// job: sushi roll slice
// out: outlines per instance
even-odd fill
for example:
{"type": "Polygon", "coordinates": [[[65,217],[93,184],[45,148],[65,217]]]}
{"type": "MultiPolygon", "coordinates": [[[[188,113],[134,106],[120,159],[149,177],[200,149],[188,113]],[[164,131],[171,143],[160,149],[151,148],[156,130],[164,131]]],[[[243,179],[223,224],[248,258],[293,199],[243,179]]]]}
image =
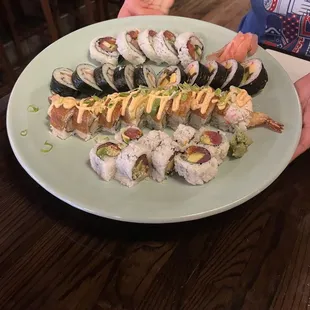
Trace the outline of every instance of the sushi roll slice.
{"type": "Polygon", "coordinates": [[[210,77],[210,74],[209,69],[198,61],[195,61],[190,63],[187,67],[185,71],[187,75],[189,84],[192,85],[196,84],[199,87],[207,85],[210,77]]]}
{"type": "Polygon", "coordinates": [[[114,71],[114,84],[118,91],[121,92],[126,92],[133,89],[134,87],[134,66],[130,64],[123,66],[118,66],[114,71]]]}
{"type": "Polygon", "coordinates": [[[115,140],[120,142],[123,143],[128,144],[134,141],[139,141],[139,139],[141,139],[143,135],[143,131],[138,127],[134,126],[128,126],[126,127],[121,129],[115,136],[115,140]]]}
{"type": "Polygon", "coordinates": [[[156,53],[154,47],[154,39],[158,33],[153,30],[146,29],[145,31],[139,33],[138,38],[138,43],[141,49],[148,59],[152,61],[158,65],[162,62],[160,58],[156,53]]]}
{"type": "Polygon", "coordinates": [[[167,30],[158,33],[154,38],[154,50],[161,60],[162,63],[166,63],[169,65],[177,65],[179,62],[178,54],[176,48],[175,49],[176,36],[175,34],[167,30]]]}
{"type": "Polygon", "coordinates": [[[134,65],[138,65],[143,64],[146,60],[146,58],[139,46],[138,41],[139,30],[131,30],[129,31],[121,32],[117,37],[116,41],[118,48],[119,53],[122,55],[125,60],[134,65]]]}
{"type": "Polygon", "coordinates": [[[110,64],[103,64],[102,66],[95,69],[94,72],[94,78],[98,86],[102,91],[104,95],[110,94],[116,92],[117,92],[117,90],[114,84],[114,71],[116,67],[110,64]]]}
{"type": "Polygon", "coordinates": [[[157,85],[157,79],[156,75],[154,71],[150,66],[146,65],[142,65],[134,69],[134,88],[138,88],[140,86],[144,86],[150,88],[155,88],[157,85]]]}
{"type": "Polygon", "coordinates": [[[173,140],[177,142],[181,149],[189,145],[194,138],[196,133],[196,131],[193,127],[182,124],[180,124],[174,132],[173,135],[173,140]]]}
{"type": "Polygon", "coordinates": [[[175,46],[178,52],[178,57],[183,67],[186,68],[191,62],[196,61],[201,61],[204,51],[204,46],[201,39],[198,38],[194,33],[190,32],[186,32],[177,36],[175,44],[175,46]]]}
{"type": "Polygon", "coordinates": [[[50,89],[53,95],[54,94],[59,94],[60,96],[67,97],[73,97],[77,98],[79,96],[79,92],[75,87],[72,82],[72,76],[73,72],[71,69],[60,67],[62,68],[57,68],[53,71],[51,80],[50,85],[50,89]]]}
{"type": "Polygon", "coordinates": [[[218,163],[216,159],[212,157],[210,153],[205,147],[199,146],[191,145],[183,153],[175,155],[175,171],[189,183],[193,185],[201,185],[210,181],[217,175],[218,171],[218,163]]]}
{"type": "Polygon", "coordinates": [[[124,149],[122,151],[116,160],[116,167],[117,171],[115,177],[115,179],[123,185],[129,187],[133,187],[146,178],[149,177],[150,169],[150,165],[149,161],[147,157],[146,149],[141,144],[135,143],[131,143],[124,149]]]}
{"type": "Polygon", "coordinates": [[[206,148],[214,158],[215,157],[218,162],[219,166],[224,161],[227,156],[229,149],[230,146],[229,141],[226,135],[223,131],[217,130],[215,130],[209,127],[202,127],[196,134],[194,140],[197,144],[206,148]]]}
{"type": "Polygon", "coordinates": [[[102,91],[97,85],[94,76],[94,70],[96,69],[93,65],[89,64],[81,64],[76,67],[76,69],[72,75],[72,80],[74,87],[80,91],[83,95],[88,96],[94,96],[92,95],[100,96],[102,92],[102,91]]]}
{"type": "Polygon", "coordinates": [[[222,87],[222,86],[225,82],[227,78],[228,73],[225,67],[219,63],[213,60],[212,61],[208,61],[206,65],[210,73],[210,79],[209,77],[208,85],[215,89],[222,87]]]}
{"type": "Polygon", "coordinates": [[[240,85],[240,88],[242,88],[246,90],[250,96],[252,96],[256,95],[264,89],[268,81],[268,75],[266,70],[261,60],[257,59],[251,59],[249,60],[248,60],[242,64],[244,68],[244,76],[242,81],[240,85]]]}
{"type": "Polygon", "coordinates": [[[207,87],[200,89],[196,94],[195,98],[192,100],[191,105],[191,114],[189,120],[189,125],[195,128],[196,129],[198,129],[210,121],[212,114],[218,100],[216,93],[211,87],[207,87]]]}
{"type": "Polygon", "coordinates": [[[102,180],[107,181],[107,182],[114,178],[116,171],[116,160],[117,156],[121,153],[122,149],[121,145],[119,143],[112,141],[108,141],[108,142],[96,144],[91,150],[89,154],[90,163],[92,168],[102,180]]]}
{"type": "Polygon", "coordinates": [[[91,59],[95,60],[100,63],[103,64],[110,64],[115,66],[118,64],[119,54],[118,50],[117,49],[116,39],[113,37],[108,37],[98,37],[93,39],[90,44],[89,49],[91,59]]]}
{"type": "Polygon", "coordinates": [[[61,138],[59,139],[65,140],[71,136],[72,136],[74,132],[74,128],[72,124],[72,119],[77,101],[72,97],[62,97],[57,94],[49,97],[50,105],[48,111],[49,120],[51,133],[56,137],[61,138]]]}
{"type": "Polygon", "coordinates": [[[160,183],[167,179],[167,176],[173,175],[174,171],[174,158],[178,151],[178,147],[177,143],[166,144],[164,143],[162,144],[161,144],[153,151],[152,156],[152,171],[151,173],[152,179],[160,183]]]}
{"type": "Polygon", "coordinates": [[[226,69],[228,74],[226,80],[222,86],[221,89],[225,91],[225,90],[229,90],[230,86],[234,86],[238,88],[241,83],[244,76],[244,67],[234,59],[230,59],[222,63],[222,64],[226,69]]]}
{"type": "Polygon", "coordinates": [[[170,66],[166,68],[165,68],[159,72],[157,80],[157,86],[163,88],[169,88],[173,86],[176,86],[183,83],[187,81],[187,76],[184,70],[179,66],[170,66]]]}
{"type": "Polygon", "coordinates": [[[102,103],[99,98],[95,97],[86,98],[79,101],[75,108],[72,120],[72,124],[74,129],[75,134],[84,141],[88,141],[90,139],[96,134],[99,129],[98,115],[97,115],[96,111],[102,103]]]}

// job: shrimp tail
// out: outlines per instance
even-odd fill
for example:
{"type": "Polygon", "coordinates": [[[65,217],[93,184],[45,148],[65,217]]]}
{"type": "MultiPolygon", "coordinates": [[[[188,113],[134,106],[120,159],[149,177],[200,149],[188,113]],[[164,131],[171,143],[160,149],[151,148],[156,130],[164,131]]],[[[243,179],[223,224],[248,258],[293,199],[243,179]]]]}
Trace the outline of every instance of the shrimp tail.
{"type": "Polygon", "coordinates": [[[283,129],[284,129],[284,125],[274,120],[267,115],[263,113],[259,112],[252,112],[250,121],[247,127],[249,128],[251,127],[255,127],[259,126],[264,125],[270,129],[278,133],[282,133],[283,129]]]}

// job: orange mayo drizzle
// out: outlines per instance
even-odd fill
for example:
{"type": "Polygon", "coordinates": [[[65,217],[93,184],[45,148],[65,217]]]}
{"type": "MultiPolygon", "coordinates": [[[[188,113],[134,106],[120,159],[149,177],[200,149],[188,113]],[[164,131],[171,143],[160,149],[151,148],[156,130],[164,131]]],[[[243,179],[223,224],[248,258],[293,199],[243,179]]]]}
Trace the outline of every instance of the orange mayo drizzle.
{"type": "MultiPolygon", "coordinates": [[[[126,112],[127,107],[130,101],[130,100],[133,96],[134,95],[138,93],[138,91],[133,91],[135,92],[131,92],[127,97],[123,97],[122,100],[122,106],[121,115],[124,116],[126,112]]],[[[132,102],[134,99],[133,97],[133,99],[132,102]]]]}
{"type": "Polygon", "coordinates": [[[72,109],[75,105],[76,107],[77,102],[75,98],[71,97],[62,97],[58,95],[58,96],[52,99],[52,102],[49,107],[48,112],[49,117],[51,113],[51,112],[54,107],[57,108],[61,107],[62,106],[66,109],[72,109]]]}
{"type": "Polygon", "coordinates": [[[215,92],[214,91],[211,87],[209,87],[199,91],[196,97],[192,102],[191,107],[192,110],[195,110],[200,109],[201,114],[205,114],[212,100],[213,99],[214,99],[215,92]],[[200,101],[202,97],[205,93],[206,95],[202,103],[200,103],[200,101]]]}

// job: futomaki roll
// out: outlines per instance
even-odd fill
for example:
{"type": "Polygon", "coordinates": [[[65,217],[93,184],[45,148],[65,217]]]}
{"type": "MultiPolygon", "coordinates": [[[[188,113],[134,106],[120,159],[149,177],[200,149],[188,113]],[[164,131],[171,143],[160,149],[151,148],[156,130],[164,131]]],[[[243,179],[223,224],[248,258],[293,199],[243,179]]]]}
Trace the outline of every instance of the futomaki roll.
{"type": "Polygon", "coordinates": [[[112,65],[108,64],[103,64],[102,66],[95,69],[94,72],[94,78],[98,87],[102,90],[104,95],[110,94],[117,91],[117,89],[114,84],[114,71],[116,67],[112,65]]]}
{"type": "Polygon", "coordinates": [[[143,131],[139,128],[135,126],[127,126],[129,127],[122,128],[115,136],[115,140],[120,142],[128,144],[134,141],[139,141],[139,140],[143,135],[143,131]]]}
{"type": "Polygon", "coordinates": [[[140,86],[144,86],[150,88],[155,88],[157,85],[157,79],[156,75],[154,71],[150,66],[146,65],[142,65],[134,69],[134,88],[138,88],[140,86]]]}
{"type": "Polygon", "coordinates": [[[175,171],[189,183],[193,185],[201,185],[210,181],[217,175],[218,171],[218,163],[216,159],[212,157],[210,153],[206,148],[199,146],[191,145],[186,149],[184,153],[177,154],[175,157],[175,171]]]}
{"type": "Polygon", "coordinates": [[[196,61],[201,61],[204,51],[204,46],[202,42],[194,33],[190,32],[186,32],[177,36],[175,44],[175,46],[178,52],[178,56],[180,60],[183,67],[186,68],[191,62],[196,61]]]}
{"type": "Polygon", "coordinates": [[[123,58],[129,62],[134,65],[138,65],[143,64],[146,60],[146,58],[139,46],[138,41],[139,30],[132,30],[130,31],[121,32],[117,37],[116,41],[118,48],[119,53],[123,56],[123,58]]]}
{"type": "Polygon", "coordinates": [[[53,94],[59,94],[60,96],[67,97],[75,97],[75,98],[79,96],[79,92],[73,84],[72,81],[72,76],[73,72],[71,69],[60,67],[62,68],[57,68],[53,71],[51,80],[50,85],[50,89],[53,94]]]}
{"type": "Polygon", "coordinates": [[[187,78],[185,71],[179,66],[170,66],[166,68],[165,68],[159,72],[157,80],[157,85],[158,87],[169,88],[173,86],[176,86],[185,82],[186,82],[187,78]]]}
{"type": "Polygon", "coordinates": [[[92,40],[89,47],[90,57],[100,63],[103,64],[107,63],[115,66],[118,64],[119,54],[118,50],[117,49],[116,39],[113,37],[97,37],[92,40]]]}
{"type": "Polygon", "coordinates": [[[219,63],[213,60],[212,61],[208,61],[206,65],[210,73],[210,77],[208,83],[208,85],[215,89],[222,87],[222,86],[225,82],[227,78],[227,71],[225,67],[219,63]]]}
{"type": "Polygon", "coordinates": [[[157,34],[158,33],[153,30],[151,30],[147,29],[142,32],[139,33],[138,38],[138,43],[141,49],[146,56],[146,57],[152,61],[157,64],[159,64],[162,62],[160,58],[157,54],[154,48],[154,39],[157,34]]]}
{"type": "Polygon", "coordinates": [[[264,89],[268,81],[268,75],[266,70],[261,60],[257,59],[251,59],[249,60],[248,60],[242,64],[244,68],[244,76],[242,81],[240,85],[240,88],[245,89],[251,97],[257,94],[264,89]]]}
{"type": "Polygon", "coordinates": [[[242,81],[244,74],[244,67],[234,59],[230,59],[226,61],[221,64],[227,69],[228,74],[226,80],[222,86],[221,89],[225,91],[225,90],[229,90],[230,86],[240,87],[239,86],[242,81]]]}
{"type": "Polygon", "coordinates": [[[129,64],[125,66],[118,66],[114,71],[114,84],[118,91],[121,92],[125,92],[133,89],[134,87],[134,66],[130,64],[129,64]]]}
{"type": "Polygon", "coordinates": [[[72,80],[74,87],[80,91],[80,92],[86,96],[91,96],[95,95],[99,96],[102,94],[102,90],[97,86],[94,76],[94,70],[96,69],[93,65],[89,64],[81,64],[76,67],[76,69],[72,75],[72,80]]]}
{"type": "Polygon", "coordinates": [[[207,85],[210,77],[210,73],[208,68],[199,62],[195,61],[190,63],[187,67],[185,71],[187,75],[188,79],[188,83],[191,85],[195,84],[200,87],[207,85]]]}

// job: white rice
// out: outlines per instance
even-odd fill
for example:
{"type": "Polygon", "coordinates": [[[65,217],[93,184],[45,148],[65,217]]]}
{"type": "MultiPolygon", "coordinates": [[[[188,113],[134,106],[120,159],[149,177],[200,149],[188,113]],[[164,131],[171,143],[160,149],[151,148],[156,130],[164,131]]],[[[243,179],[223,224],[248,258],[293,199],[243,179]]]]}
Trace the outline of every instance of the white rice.
{"type": "Polygon", "coordinates": [[[76,129],[75,129],[74,133],[80,138],[85,141],[87,141],[93,138],[96,133],[98,132],[99,128],[98,118],[97,117],[93,117],[93,121],[87,133],[82,132],[76,129]]]}
{"type": "Polygon", "coordinates": [[[149,29],[144,30],[144,31],[139,33],[138,39],[138,43],[141,49],[148,59],[149,59],[154,62],[158,65],[162,62],[160,58],[156,53],[154,47],[154,37],[150,36],[149,33],[150,30],[149,29]]]}
{"type": "Polygon", "coordinates": [[[51,134],[56,137],[61,139],[64,140],[68,139],[69,137],[73,135],[73,132],[68,132],[64,129],[65,130],[60,130],[55,128],[51,126],[50,130],[51,134]]]}
{"type": "Polygon", "coordinates": [[[177,56],[177,52],[167,41],[164,36],[164,31],[160,31],[154,38],[154,49],[156,53],[161,60],[163,62],[168,64],[169,65],[176,65],[179,63],[179,59],[177,56]]]}
{"type": "Polygon", "coordinates": [[[117,51],[110,53],[102,49],[98,46],[97,41],[102,37],[97,37],[93,39],[90,44],[89,49],[91,59],[93,59],[102,64],[107,64],[105,63],[111,64],[115,66],[118,64],[119,52],[117,51]]]}
{"type": "Polygon", "coordinates": [[[182,148],[186,147],[192,140],[193,139],[196,132],[196,131],[193,127],[180,124],[177,128],[175,132],[173,134],[173,140],[177,142],[180,146],[182,148]]]}
{"type": "Polygon", "coordinates": [[[182,154],[175,155],[175,169],[178,174],[182,177],[189,183],[193,185],[201,185],[208,182],[214,178],[218,172],[218,164],[217,160],[213,157],[208,162],[201,164],[193,164],[186,161],[182,159],[182,154]]]}
{"type": "Polygon", "coordinates": [[[194,113],[191,113],[190,115],[188,124],[193,127],[197,129],[201,128],[203,126],[211,120],[211,114],[205,118],[202,118],[198,115],[194,113]]]}
{"type": "Polygon", "coordinates": [[[128,31],[125,31],[120,33],[117,37],[116,42],[118,46],[118,50],[121,55],[129,62],[134,65],[138,65],[143,64],[146,60],[146,58],[143,53],[134,46],[129,42],[128,41],[128,35],[129,37],[128,31]]]}

